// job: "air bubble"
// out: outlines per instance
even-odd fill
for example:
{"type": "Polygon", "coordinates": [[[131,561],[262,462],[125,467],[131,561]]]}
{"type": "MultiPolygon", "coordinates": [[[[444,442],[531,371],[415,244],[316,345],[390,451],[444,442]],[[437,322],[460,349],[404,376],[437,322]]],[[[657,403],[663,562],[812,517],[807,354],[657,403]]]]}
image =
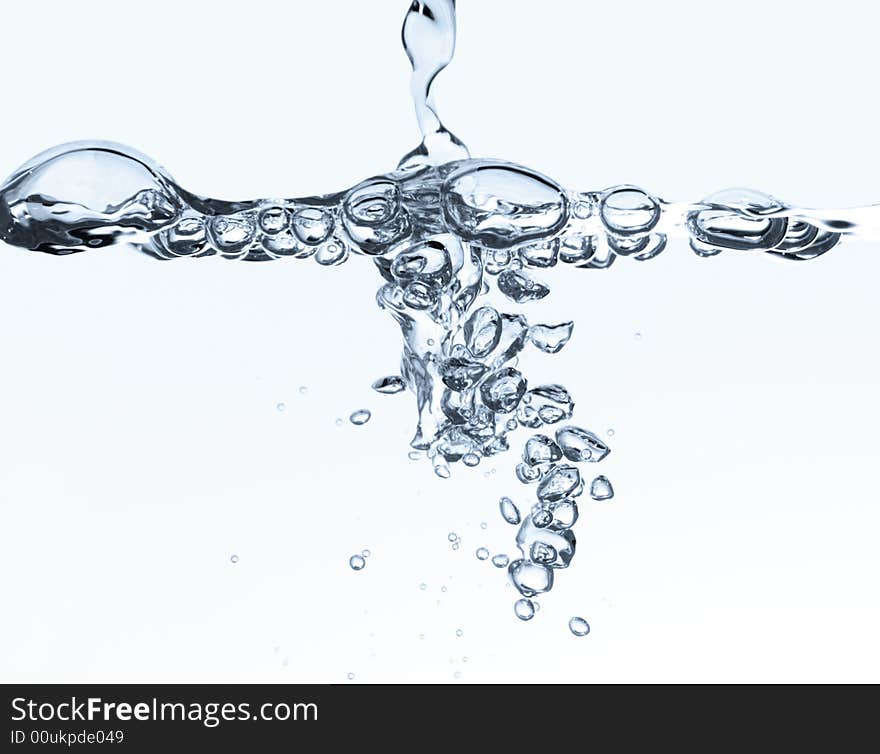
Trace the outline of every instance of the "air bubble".
{"type": "Polygon", "coordinates": [[[490,554],[488,549],[484,547],[481,547],[476,550],[475,554],[478,560],[484,561],[488,559],[490,554]]]}
{"type": "Polygon", "coordinates": [[[572,634],[579,637],[584,636],[590,633],[590,627],[587,621],[580,617],[572,617],[569,622],[569,628],[572,634]]]}
{"type": "Polygon", "coordinates": [[[371,412],[366,409],[360,409],[355,411],[350,415],[349,419],[351,423],[357,426],[361,426],[367,423],[371,417],[371,412]]]}
{"type": "Polygon", "coordinates": [[[365,564],[365,558],[361,555],[352,555],[349,561],[349,564],[352,570],[358,571],[364,568],[365,564]]]}
{"type": "Polygon", "coordinates": [[[531,620],[535,614],[535,604],[530,600],[525,598],[521,598],[514,603],[514,610],[515,614],[520,620],[527,621],[531,620]]]}

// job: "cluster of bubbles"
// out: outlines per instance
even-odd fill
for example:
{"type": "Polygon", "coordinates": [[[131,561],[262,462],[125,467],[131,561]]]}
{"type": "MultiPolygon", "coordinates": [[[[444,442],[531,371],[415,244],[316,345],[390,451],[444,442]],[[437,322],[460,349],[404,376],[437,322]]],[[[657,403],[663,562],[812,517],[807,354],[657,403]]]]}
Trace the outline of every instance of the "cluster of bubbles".
{"type": "MultiPolygon", "coordinates": [[[[399,324],[404,341],[399,373],[378,379],[372,387],[381,394],[414,393],[418,417],[410,458],[429,458],[437,475],[446,478],[456,462],[470,468],[510,448],[509,435],[520,428],[530,432],[515,472],[520,482],[536,487],[528,515],[522,516],[513,501],[502,498],[501,515],[517,527],[518,557],[496,554],[490,562],[506,570],[521,596],[513,609],[522,620],[531,620],[538,606],[533,598],[552,589],[555,571],[568,567],[575,552],[574,525],[585,484],[579,464],[600,462],[610,451],[597,435],[571,423],[575,402],[563,384],[533,384],[519,368],[519,354],[528,346],[547,354],[557,353],[571,339],[574,323],[530,323],[521,313],[504,313],[479,299],[493,288],[516,306],[543,299],[551,290],[540,276],[551,268],[607,269],[621,256],[644,262],[664,252],[670,234],[684,235],[697,255],[712,256],[723,251],[762,251],[793,260],[813,259],[837,245],[841,236],[880,226],[877,208],[844,211],[830,220],[824,212],[794,209],[763,193],[741,189],[715,194],[698,203],[669,203],[632,184],[596,191],[567,191],[545,175],[509,162],[471,158],[466,146],[443,125],[430,97],[431,83],[453,57],[455,42],[455,1],[425,0],[410,5],[401,36],[413,68],[412,91],[423,140],[393,172],[368,179],[347,190],[327,196],[233,202],[200,197],[184,189],[158,164],[132,149],[108,142],[79,142],[53,148],[28,161],[0,186],[0,240],[23,248],[60,255],[126,243],[158,259],[218,257],[256,262],[312,258],[322,266],[339,266],[355,253],[372,259],[383,282],[376,300],[399,324]]],[[[606,476],[596,476],[587,487],[593,500],[609,500],[615,492],[606,476]]],[[[349,415],[353,425],[364,425],[372,414],[364,408],[349,415]]],[[[570,628],[578,636],[590,631],[585,620],[573,617],[570,628]]],[[[349,559],[353,570],[364,568],[366,551],[349,559]]],[[[489,551],[480,547],[476,557],[488,561],[489,551]]]]}

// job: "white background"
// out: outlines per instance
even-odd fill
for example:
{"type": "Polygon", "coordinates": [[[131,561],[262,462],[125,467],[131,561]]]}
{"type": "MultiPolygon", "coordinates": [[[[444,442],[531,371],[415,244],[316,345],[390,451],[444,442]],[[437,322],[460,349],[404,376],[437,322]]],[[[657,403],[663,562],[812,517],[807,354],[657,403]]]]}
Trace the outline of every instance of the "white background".
{"type": "MultiPolygon", "coordinates": [[[[529,496],[512,476],[515,453],[445,482],[405,456],[416,413],[411,395],[375,395],[369,383],[397,370],[400,333],[372,301],[380,278],[364,258],[327,270],[307,260],[260,265],[208,259],[160,263],[123,248],[63,258],[0,248],[0,681],[349,681],[504,681],[878,681],[880,523],[878,358],[880,252],[875,244],[847,242],[816,262],[797,264],[746,253],[699,260],[679,240],[652,263],[621,261],[607,272],[559,269],[545,276],[552,297],[524,310],[534,321],[576,320],[575,338],[559,356],[529,359],[530,380],[564,382],[578,399],[577,421],[597,431],[616,430],[604,469],[618,490],[614,501],[583,505],[576,558],[529,625],[516,621],[503,573],[473,557],[477,546],[511,552],[514,532],[496,513],[499,495],[529,496]],[[375,413],[366,427],[333,423],[361,406],[375,413]],[[575,613],[592,623],[591,635],[575,639],[565,625],[575,613]],[[347,558],[366,546],[373,554],[363,572],[350,571],[347,558]],[[464,538],[457,553],[446,542],[449,530],[464,538]]],[[[876,11],[866,2],[593,2],[461,1],[457,58],[436,84],[444,121],[479,155],[499,156],[528,165],[584,191],[630,181],[669,199],[695,199],[728,185],[752,185],[798,205],[833,206],[879,201],[876,11]]],[[[186,188],[226,199],[335,191],[389,168],[418,141],[399,29],[407,1],[250,2],[66,2],[5,4],[0,37],[5,62],[0,171],[7,173],[45,147],[83,137],[129,143],[163,163],[186,188]]]]}

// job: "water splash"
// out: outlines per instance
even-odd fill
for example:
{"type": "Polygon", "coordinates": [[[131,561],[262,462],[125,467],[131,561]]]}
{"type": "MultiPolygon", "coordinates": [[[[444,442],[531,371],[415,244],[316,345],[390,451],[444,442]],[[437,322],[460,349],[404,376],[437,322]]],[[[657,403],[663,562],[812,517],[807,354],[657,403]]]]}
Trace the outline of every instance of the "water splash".
{"type": "MultiPolygon", "coordinates": [[[[644,263],[665,251],[669,237],[682,237],[701,258],[723,253],[763,253],[793,261],[813,260],[837,246],[844,236],[880,239],[880,205],[838,210],[801,209],[750,188],[721,191],[697,202],[674,202],[629,184],[594,190],[567,189],[533,169],[503,161],[471,158],[466,146],[443,125],[432,97],[432,84],[452,59],[455,47],[455,4],[453,0],[414,1],[406,13],[401,36],[413,69],[411,88],[423,141],[392,172],[367,179],[344,191],[319,197],[225,201],[189,193],[153,160],[129,148],[108,142],[78,142],[52,148],[24,164],[0,186],[0,240],[18,247],[62,256],[122,243],[160,260],[214,256],[254,262],[310,258],[323,267],[339,266],[354,256],[372,260],[381,281],[376,301],[399,325],[403,341],[400,374],[377,379],[372,388],[388,395],[408,389],[414,394],[417,418],[410,458],[428,458],[438,478],[448,478],[455,463],[469,468],[510,448],[510,435],[525,427],[529,431],[516,472],[519,481],[534,488],[530,510],[502,497],[500,508],[505,521],[517,526],[518,558],[496,555],[492,564],[504,568],[522,596],[514,610],[523,621],[534,616],[533,596],[551,590],[556,570],[568,568],[577,548],[573,531],[584,482],[577,464],[601,462],[611,450],[595,433],[574,425],[556,426],[574,416],[575,400],[561,383],[534,385],[518,367],[518,356],[528,344],[548,356],[559,352],[571,339],[575,323],[529,322],[522,313],[497,311],[484,298],[493,288],[513,305],[534,308],[552,292],[543,276],[553,268],[605,270],[622,258],[644,263]]],[[[601,501],[614,495],[610,480],[600,475],[590,483],[590,497],[601,501]]],[[[359,425],[369,419],[369,411],[356,411],[350,421],[359,425]]],[[[363,568],[365,554],[351,557],[351,568],[363,568]]],[[[479,548],[477,558],[486,559],[489,551],[479,548]]]]}

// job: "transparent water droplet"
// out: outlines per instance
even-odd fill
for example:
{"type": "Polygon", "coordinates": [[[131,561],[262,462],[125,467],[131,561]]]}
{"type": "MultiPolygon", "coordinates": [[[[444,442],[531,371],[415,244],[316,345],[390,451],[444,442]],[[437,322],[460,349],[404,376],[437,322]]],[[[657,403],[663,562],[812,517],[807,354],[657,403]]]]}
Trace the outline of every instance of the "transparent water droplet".
{"type": "Polygon", "coordinates": [[[459,536],[454,532],[450,532],[448,535],[448,539],[450,542],[454,542],[459,540],[459,536]]]}
{"type": "Polygon", "coordinates": [[[359,409],[352,413],[349,418],[351,423],[357,426],[365,425],[371,418],[371,412],[366,409],[359,409]]]}
{"type": "Polygon", "coordinates": [[[276,404],[276,410],[279,412],[284,412],[286,408],[286,404],[282,402],[280,402],[276,404]]]}
{"type": "Polygon", "coordinates": [[[517,618],[524,621],[530,621],[534,616],[536,611],[534,604],[531,600],[525,598],[521,598],[514,603],[514,611],[517,618]]]}
{"type": "Polygon", "coordinates": [[[455,633],[457,637],[459,637],[463,636],[463,630],[459,628],[460,629],[457,629],[455,633]]]}
{"type": "Polygon", "coordinates": [[[505,554],[497,554],[492,557],[492,563],[495,567],[500,568],[508,567],[507,566],[509,563],[509,556],[505,554]]]}
{"type": "Polygon", "coordinates": [[[609,437],[613,437],[615,434],[615,430],[610,428],[606,431],[607,436],[609,437]]]}
{"type": "Polygon", "coordinates": [[[352,570],[358,571],[364,568],[365,564],[365,560],[363,556],[355,554],[357,555],[352,555],[349,561],[349,564],[352,570]]]}
{"type": "Polygon", "coordinates": [[[367,558],[371,556],[371,551],[368,549],[364,549],[361,554],[363,558],[367,558]]]}
{"type": "Polygon", "coordinates": [[[572,335],[574,326],[574,322],[567,322],[556,325],[547,325],[539,324],[531,326],[528,331],[528,340],[537,348],[545,353],[554,354],[560,351],[569,341],[572,335]]]}
{"type": "Polygon", "coordinates": [[[394,394],[402,392],[406,389],[406,385],[402,378],[396,375],[381,377],[372,384],[372,389],[383,394],[394,394]]]}
{"type": "Polygon", "coordinates": [[[608,500],[614,497],[614,492],[612,484],[604,475],[600,475],[593,480],[590,487],[590,496],[595,500],[599,501],[608,500]]]}
{"type": "Polygon", "coordinates": [[[502,518],[508,523],[512,525],[516,525],[520,523],[521,517],[519,510],[513,501],[508,497],[502,497],[499,503],[499,507],[502,518]]]}
{"type": "Polygon", "coordinates": [[[239,562],[239,556],[235,554],[234,554],[230,556],[230,562],[234,564],[239,562]]]}
{"type": "Polygon", "coordinates": [[[488,559],[490,554],[488,549],[484,547],[481,547],[476,550],[475,554],[478,560],[484,561],[488,559]]]}
{"type": "Polygon", "coordinates": [[[580,617],[572,617],[569,622],[569,630],[576,636],[585,636],[590,633],[590,627],[587,621],[580,617]]]}
{"type": "Polygon", "coordinates": [[[425,452],[418,450],[412,450],[408,452],[408,459],[415,461],[419,461],[425,457],[425,452]]]}
{"type": "Polygon", "coordinates": [[[468,452],[461,459],[464,464],[469,467],[473,467],[478,466],[481,460],[480,456],[472,452],[468,452]]]}

